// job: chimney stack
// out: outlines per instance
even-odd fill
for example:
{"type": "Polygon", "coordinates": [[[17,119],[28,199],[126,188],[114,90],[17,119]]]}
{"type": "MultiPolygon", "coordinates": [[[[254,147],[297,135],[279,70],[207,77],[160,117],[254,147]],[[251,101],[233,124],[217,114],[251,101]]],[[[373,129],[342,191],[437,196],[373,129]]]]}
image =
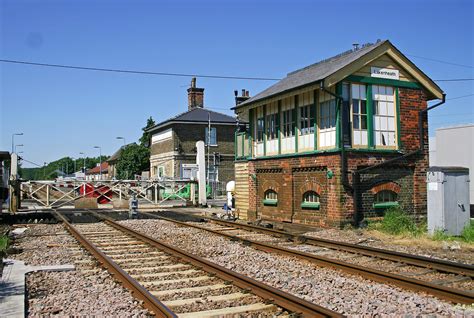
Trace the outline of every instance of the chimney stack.
{"type": "Polygon", "coordinates": [[[191,81],[191,85],[189,89],[188,87],[187,93],[188,91],[188,110],[191,110],[198,107],[203,109],[204,105],[204,88],[197,88],[196,85],[196,77],[193,77],[191,81]]]}
{"type": "Polygon", "coordinates": [[[234,92],[235,97],[235,101],[236,105],[238,105],[243,102],[250,98],[248,90],[242,89],[241,94],[243,95],[239,96],[238,97],[238,92],[236,89],[234,92]]]}

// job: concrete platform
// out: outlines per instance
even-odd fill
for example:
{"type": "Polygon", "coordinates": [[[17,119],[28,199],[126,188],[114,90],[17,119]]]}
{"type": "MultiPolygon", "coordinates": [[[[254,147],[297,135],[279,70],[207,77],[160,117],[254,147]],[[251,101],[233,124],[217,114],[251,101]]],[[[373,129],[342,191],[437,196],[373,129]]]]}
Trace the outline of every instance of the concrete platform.
{"type": "Polygon", "coordinates": [[[75,270],[75,266],[73,265],[32,266],[25,265],[24,262],[10,259],[3,259],[4,267],[0,283],[0,309],[1,317],[18,317],[25,318],[25,294],[26,290],[25,281],[25,274],[30,272],[43,271],[66,271],[75,270]]]}

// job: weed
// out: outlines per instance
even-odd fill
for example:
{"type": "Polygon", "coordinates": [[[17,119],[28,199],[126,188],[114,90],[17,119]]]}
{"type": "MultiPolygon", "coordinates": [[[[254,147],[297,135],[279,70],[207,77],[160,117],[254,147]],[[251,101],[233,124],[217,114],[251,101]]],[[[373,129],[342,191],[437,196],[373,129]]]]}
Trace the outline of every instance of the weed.
{"type": "Polygon", "coordinates": [[[9,240],[7,236],[6,235],[2,235],[1,237],[0,235],[0,252],[6,250],[8,246],[9,240]]]}
{"type": "Polygon", "coordinates": [[[413,218],[406,213],[398,207],[394,207],[387,210],[383,219],[380,226],[380,230],[389,234],[395,234],[393,235],[402,234],[419,234],[421,230],[417,226],[413,218]]]}

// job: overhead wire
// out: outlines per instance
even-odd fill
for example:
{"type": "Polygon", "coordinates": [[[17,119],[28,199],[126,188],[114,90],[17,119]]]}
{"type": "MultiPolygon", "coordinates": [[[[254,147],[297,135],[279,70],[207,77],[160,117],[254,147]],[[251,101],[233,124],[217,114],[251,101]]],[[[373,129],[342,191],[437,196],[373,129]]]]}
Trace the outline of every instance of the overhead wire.
{"type": "Polygon", "coordinates": [[[421,56],[410,54],[405,54],[405,55],[421,59],[432,61],[440,63],[445,64],[462,67],[469,68],[474,68],[474,66],[463,64],[455,63],[447,61],[437,59],[429,58],[421,56]]]}
{"type": "MultiPolygon", "coordinates": [[[[42,63],[26,61],[5,59],[0,59],[0,62],[6,63],[27,65],[36,66],[69,69],[91,71],[121,73],[145,75],[167,76],[184,77],[193,77],[221,79],[242,80],[272,81],[277,81],[283,78],[260,77],[242,76],[211,75],[209,74],[185,73],[163,72],[145,71],[126,69],[118,69],[94,67],[90,67],[73,65],[60,64],[42,63]]],[[[474,78],[456,78],[452,79],[436,79],[433,81],[442,82],[474,81],[474,78]]]]}

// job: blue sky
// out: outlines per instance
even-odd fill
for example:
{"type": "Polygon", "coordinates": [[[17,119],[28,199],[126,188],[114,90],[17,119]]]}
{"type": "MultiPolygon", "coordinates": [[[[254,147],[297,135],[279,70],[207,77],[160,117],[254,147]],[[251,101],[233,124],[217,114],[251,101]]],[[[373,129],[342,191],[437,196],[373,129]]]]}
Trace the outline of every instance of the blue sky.
{"type": "MultiPolygon", "coordinates": [[[[57,64],[181,73],[263,77],[284,77],[288,72],[350,49],[352,43],[374,42],[378,39],[389,39],[404,53],[471,66],[461,67],[408,56],[432,79],[473,78],[473,41],[474,37],[473,2],[452,0],[352,1],[132,1],[42,1],[0,0],[0,58],[57,64]]],[[[102,153],[111,154],[123,143],[115,137],[124,136],[128,142],[137,141],[148,116],[160,121],[187,110],[186,90],[191,78],[92,72],[7,64],[0,63],[0,150],[11,150],[11,133],[23,132],[24,136],[16,137],[16,144],[24,144],[24,158],[41,164],[65,156],[78,157],[81,151],[92,157],[98,155],[95,145],[102,146],[102,153]]],[[[247,88],[252,96],[274,82],[239,80],[225,80],[198,78],[198,87],[205,87],[205,106],[231,115],[230,107],[234,105],[233,90],[247,88]]],[[[430,115],[430,133],[440,126],[474,122],[474,96],[449,101],[430,115]]],[[[466,82],[439,82],[449,98],[474,94],[474,81],[466,82]]]]}

